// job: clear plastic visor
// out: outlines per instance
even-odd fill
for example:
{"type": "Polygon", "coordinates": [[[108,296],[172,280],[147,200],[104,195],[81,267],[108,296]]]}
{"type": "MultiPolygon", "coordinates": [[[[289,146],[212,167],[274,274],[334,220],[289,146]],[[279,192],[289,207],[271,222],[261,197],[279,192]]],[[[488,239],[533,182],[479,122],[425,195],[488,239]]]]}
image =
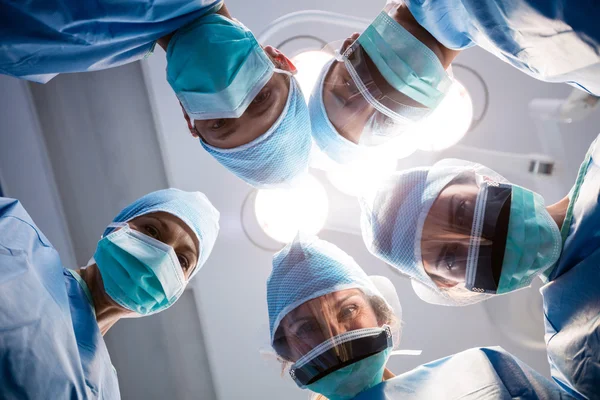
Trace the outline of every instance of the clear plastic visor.
{"type": "Polygon", "coordinates": [[[486,176],[477,174],[473,171],[465,171],[454,178],[443,188],[433,203],[425,218],[420,243],[420,249],[423,266],[427,274],[439,288],[451,288],[459,284],[472,292],[496,293],[500,277],[508,232],[512,189],[511,185],[497,182],[486,176]]]}
{"type": "Polygon", "coordinates": [[[377,295],[369,295],[357,287],[330,293],[305,302],[288,313],[281,321],[274,335],[273,346],[279,357],[291,363],[290,374],[299,386],[304,387],[337,370],[392,347],[398,342],[400,322],[391,307],[383,298],[377,295]]]}
{"type": "MultiPolygon", "coordinates": [[[[339,133],[347,139],[355,143],[361,142],[362,136],[369,137],[394,138],[401,135],[409,129],[413,123],[420,120],[429,114],[431,110],[405,94],[393,88],[385,79],[358,41],[337,50],[342,43],[338,42],[329,44],[324,50],[334,55],[336,60],[325,74],[322,86],[324,107],[329,119],[339,133]]],[[[371,145],[369,141],[364,145],[371,145]]]]}

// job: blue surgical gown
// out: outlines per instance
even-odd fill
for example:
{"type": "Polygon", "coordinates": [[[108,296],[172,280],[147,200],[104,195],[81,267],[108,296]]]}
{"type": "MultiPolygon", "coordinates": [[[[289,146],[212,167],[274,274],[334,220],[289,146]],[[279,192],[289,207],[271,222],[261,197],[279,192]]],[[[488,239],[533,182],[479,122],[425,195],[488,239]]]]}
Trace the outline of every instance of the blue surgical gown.
{"type": "Polygon", "coordinates": [[[543,377],[509,353],[498,347],[474,348],[426,364],[384,382],[358,395],[354,400],[392,400],[399,399],[472,400],[549,399],[570,399],[571,397],[551,381],[543,377]]]}
{"type": "Polygon", "coordinates": [[[550,277],[551,282],[543,286],[540,290],[543,296],[545,317],[545,337],[552,376],[557,383],[570,393],[579,398],[600,399],[600,206],[600,147],[598,138],[590,151],[590,157],[584,163],[580,172],[583,178],[577,198],[573,200],[572,221],[562,229],[567,229],[568,235],[564,243],[561,256],[550,277]]]}
{"type": "Polygon", "coordinates": [[[83,287],[63,266],[57,252],[34,223],[18,200],[0,197],[0,399],[120,399],[117,377],[95,318],[94,310],[83,287]]]}
{"type": "Polygon", "coordinates": [[[60,73],[92,71],[118,66],[144,58],[152,52],[156,40],[174,31],[202,15],[217,11],[223,4],[222,0],[0,0],[0,73],[41,83],[45,83],[60,73]]]}
{"type": "Polygon", "coordinates": [[[600,22],[600,5],[594,0],[404,0],[416,20],[446,47],[453,49],[464,49],[474,45],[478,45],[508,63],[538,79],[549,82],[565,82],[600,97],[600,22]]]}

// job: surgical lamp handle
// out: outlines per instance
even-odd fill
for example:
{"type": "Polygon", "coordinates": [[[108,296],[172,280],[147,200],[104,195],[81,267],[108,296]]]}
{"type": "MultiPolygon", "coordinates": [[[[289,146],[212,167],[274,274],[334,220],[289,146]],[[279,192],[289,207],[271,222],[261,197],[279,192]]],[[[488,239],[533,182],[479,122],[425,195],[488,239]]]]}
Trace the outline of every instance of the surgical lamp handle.
{"type": "Polygon", "coordinates": [[[257,37],[259,43],[267,43],[276,33],[285,28],[293,25],[305,23],[329,23],[362,31],[371,23],[371,20],[337,13],[319,10],[304,10],[287,14],[271,22],[257,37]]]}

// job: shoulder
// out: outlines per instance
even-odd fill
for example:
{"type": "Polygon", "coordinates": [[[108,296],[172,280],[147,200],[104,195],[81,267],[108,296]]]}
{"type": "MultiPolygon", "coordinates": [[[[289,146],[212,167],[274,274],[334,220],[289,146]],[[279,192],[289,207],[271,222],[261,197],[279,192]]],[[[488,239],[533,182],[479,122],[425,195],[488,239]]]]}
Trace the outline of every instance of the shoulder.
{"type": "Polygon", "coordinates": [[[41,245],[45,247],[52,247],[51,244],[34,222],[19,200],[5,197],[0,197],[0,246],[10,249],[25,249],[33,243],[41,245]]]}

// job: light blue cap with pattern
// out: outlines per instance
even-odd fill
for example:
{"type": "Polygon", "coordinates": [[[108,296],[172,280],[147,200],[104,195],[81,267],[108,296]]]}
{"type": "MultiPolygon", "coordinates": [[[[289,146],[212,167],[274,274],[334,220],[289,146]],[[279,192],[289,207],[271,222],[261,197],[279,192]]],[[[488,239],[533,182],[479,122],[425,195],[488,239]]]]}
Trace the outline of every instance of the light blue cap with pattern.
{"type": "Polygon", "coordinates": [[[320,75],[311,94],[308,107],[309,111],[313,138],[318,147],[330,158],[334,161],[340,164],[348,164],[365,156],[366,149],[340,135],[329,119],[323,101],[323,90],[324,80],[330,68],[337,59],[333,59],[322,68],[320,75]]]}
{"type": "Polygon", "coordinates": [[[207,144],[200,139],[202,146],[222,165],[245,182],[257,188],[270,188],[291,186],[301,177],[307,173],[311,157],[312,141],[310,131],[309,113],[304,97],[296,79],[292,77],[290,81],[290,87],[287,102],[280,116],[269,130],[251,142],[231,149],[222,149],[207,144]]]}
{"type": "Polygon", "coordinates": [[[358,288],[362,290],[365,294],[382,296],[369,277],[351,257],[333,244],[319,239],[313,236],[306,236],[299,234],[294,241],[273,256],[272,271],[267,281],[267,297],[271,343],[282,319],[291,311],[308,301],[327,294],[342,290],[358,288]]]}
{"type": "MultiPolygon", "coordinates": [[[[152,192],[138,199],[126,207],[114,218],[112,222],[127,222],[137,217],[155,212],[166,212],[182,220],[196,234],[200,248],[200,254],[197,266],[193,271],[190,279],[194,276],[207,260],[215,244],[219,230],[219,221],[220,213],[202,192],[188,192],[172,188],[152,192]]],[[[104,236],[110,234],[115,228],[107,228],[104,232],[104,236]]]]}
{"type": "Polygon", "coordinates": [[[418,289],[417,294],[423,299],[431,303],[433,298],[437,295],[436,304],[459,305],[457,301],[450,298],[446,292],[442,292],[425,271],[422,260],[421,241],[425,220],[433,204],[441,192],[455,177],[466,171],[483,172],[497,179],[502,178],[496,172],[477,164],[455,159],[447,159],[437,162],[433,167],[420,167],[396,172],[385,181],[371,200],[361,199],[361,227],[363,239],[367,247],[372,254],[433,291],[433,296],[428,290],[418,289]]]}
{"type": "Polygon", "coordinates": [[[442,168],[420,167],[397,172],[387,179],[377,192],[371,204],[361,199],[361,226],[363,238],[370,252],[387,263],[395,267],[408,276],[428,286],[437,290],[437,286],[425,271],[422,261],[421,250],[421,239],[424,222],[431,207],[444,187],[457,175],[456,168],[442,168]]]}

